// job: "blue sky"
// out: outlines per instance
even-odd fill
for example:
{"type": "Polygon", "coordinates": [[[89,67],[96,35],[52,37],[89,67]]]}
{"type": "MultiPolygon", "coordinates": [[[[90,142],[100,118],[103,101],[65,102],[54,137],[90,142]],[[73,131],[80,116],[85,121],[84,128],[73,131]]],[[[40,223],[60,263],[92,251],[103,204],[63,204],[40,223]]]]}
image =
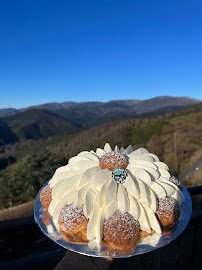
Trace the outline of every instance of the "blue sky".
{"type": "Polygon", "coordinates": [[[146,99],[161,95],[180,96],[187,96],[202,100],[202,1],[188,0],[161,0],[157,1],[133,0],[91,0],[52,1],[36,0],[1,0],[0,6],[0,108],[14,107],[18,108],[50,102],[77,101],[105,101],[117,99],[146,99]]]}

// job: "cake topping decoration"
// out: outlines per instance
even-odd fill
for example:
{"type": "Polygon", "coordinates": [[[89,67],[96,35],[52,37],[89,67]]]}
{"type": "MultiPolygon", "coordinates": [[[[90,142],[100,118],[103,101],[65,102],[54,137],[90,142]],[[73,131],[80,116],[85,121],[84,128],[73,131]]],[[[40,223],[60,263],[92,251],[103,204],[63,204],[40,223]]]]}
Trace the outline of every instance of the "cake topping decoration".
{"type": "Polygon", "coordinates": [[[105,154],[106,155],[101,156],[99,163],[100,168],[102,169],[106,169],[106,168],[112,171],[116,168],[121,168],[125,169],[127,167],[128,163],[128,161],[125,155],[119,153],[115,151],[112,151],[105,154]]]}
{"type": "MultiPolygon", "coordinates": [[[[103,149],[99,148],[94,151],[84,151],[69,160],[68,164],[62,167],[58,168],[49,183],[49,188],[47,191],[50,196],[48,211],[53,218],[54,222],[65,225],[67,221],[62,219],[61,213],[66,212],[69,216],[70,206],[75,208],[77,212],[83,209],[78,215],[82,214],[86,230],[88,240],[94,239],[99,242],[103,239],[103,227],[105,227],[107,220],[114,215],[114,218],[118,216],[129,215],[132,219],[137,221],[141,230],[151,234],[152,229],[158,232],[162,232],[156,214],[159,209],[159,201],[168,197],[175,199],[180,207],[184,200],[184,196],[180,188],[171,176],[167,165],[160,161],[157,156],[142,148],[133,151],[132,145],[125,149],[116,147],[112,150],[109,144],[106,144],[103,149]],[[115,214],[118,210],[119,215],[115,214]],[[65,210],[61,210],[65,207],[65,210]]],[[[43,192],[40,197],[44,201],[43,192]]]]}
{"type": "Polygon", "coordinates": [[[118,184],[122,184],[126,182],[125,181],[128,175],[126,170],[121,168],[115,168],[112,173],[112,177],[118,184]]]}

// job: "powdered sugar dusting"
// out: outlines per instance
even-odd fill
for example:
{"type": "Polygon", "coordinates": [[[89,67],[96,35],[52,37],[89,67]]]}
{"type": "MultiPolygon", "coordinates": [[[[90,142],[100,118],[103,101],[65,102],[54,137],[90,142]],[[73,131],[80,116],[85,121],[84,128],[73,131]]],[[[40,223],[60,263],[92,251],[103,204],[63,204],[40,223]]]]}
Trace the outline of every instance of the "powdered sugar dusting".
{"type": "Polygon", "coordinates": [[[114,169],[118,167],[125,169],[127,167],[128,163],[128,162],[127,158],[123,155],[117,152],[113,151],[110,152],[104,155],[100,158],[100,162],[99,164],[102,169],[108,168],[108,169],[112,171],[114,169]]]}
{"type": "Polygon", "coordinates": [[[65,226],[68,231],[72,231],[84,224],[87,224],[88,220],[84,215],[83,210],[83,205],[79,207],[74,207],[73,204],[71,204],[63,207],[59,216],[59,223],[62,222],[63,222],[65,226]]]}
{"type": "Polygon", "coordinates": [[[179,217],[180,212],[180,208],[177,202],[174,198],[170,197],[165,197],[167,198],[159,198],[158,201],[159,202],[158,209],[156,213],[159,218],[165,218],[163,219],[169,218],[172,213],[173,216],[175,221],[177,221],[179,217]]]}
{"type": "Polygon", "coordinates": [[[40,194],[40,200],[42,204],[45,209],[48,209],[50,203],[52,199],[52,190],[48,184],[47,186],[43,188],[40,194]]]}
{"type": "Polygon", "coordinates": [[[138,221],[133,218],[129,213],[122,214],[120,211],[116,211],[109,219],[105,220],[104,225],[104,234],[105,240],[110,241],[116,244],[133,244],[139,235],[140,226],[138,221]]]}
{"type": "Polygon", "coordinates": [[[180,181],[174,176],[170,177],[169,181],[176,185],[182,190],[182,185],[180,181]]]}

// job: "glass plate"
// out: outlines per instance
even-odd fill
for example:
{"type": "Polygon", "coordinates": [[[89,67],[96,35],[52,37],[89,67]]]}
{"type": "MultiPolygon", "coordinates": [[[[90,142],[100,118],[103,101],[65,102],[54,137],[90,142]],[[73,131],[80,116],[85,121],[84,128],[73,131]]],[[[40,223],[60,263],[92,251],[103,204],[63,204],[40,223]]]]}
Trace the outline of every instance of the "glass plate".
{"type": "Polygon", "coordinates": [[[90,256],[108,258],[125,258],[146,253],[152,251],[156,249],[164,246],[168,244],[181,234],[186,227],[190,219],[192,211],[192,204],[190,195],[185,187],[183,185],[183,192],[185,200],[181,207],[181,212],[179,222],[176,227],[174,231],[164,232],[161,234],[155,233],[144,238],[139,238],[136,243],[132,248],[122,251],[114,249],[106,245],[104,241],[98,244],[94,241],[84,242],[75,242],[73,238],[71,239],[67,238],[67,235],[61,232],[56,224],[54,224],[52,218],[42,206],[40,200],[40,193],[43,188],[48,184],[49,180],[41,189],[36,197],[34,213],[34,218],[37,223],[44,234],[52,240],[61,246],[71,251],[90,256]]]}

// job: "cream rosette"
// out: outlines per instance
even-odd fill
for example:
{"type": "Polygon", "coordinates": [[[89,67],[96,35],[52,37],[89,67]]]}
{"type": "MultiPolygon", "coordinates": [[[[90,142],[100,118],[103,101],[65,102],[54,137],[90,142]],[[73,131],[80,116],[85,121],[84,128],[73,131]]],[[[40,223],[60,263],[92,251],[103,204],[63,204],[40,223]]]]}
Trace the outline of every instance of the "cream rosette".
{"type": "Polygon", "coordinates": [[[105,143],[104,149],[98,148],[94,151],[84,151],[69,159],[68,164],[57,169],[49,183],[52,193],[52,200],[49,206],[49,212],[56,224],[60,213],[64,205],[73,203],[74,207],[78,207],[83,205],[83,211],[85,216],[89,219],[87,229],[87,239],[91,240],[95,239],[99,243],[103,237],[103,228],[104,220],[110,218],[118,209],[123,213],[129,212],[135,219],[139,221],[141,230],[150,233],[152,229],[161,234],[161,229],[155,215],[158,205],[158,198],[164,198],[168,196],[175,198],[181,206],[184,200],[184,196],[180,189],[176,185],[169,181],[170,175],[168,166],[159,160],[157,156],[149,152],[144,148],[140,148],[134,151],[131,145],[125,149],[116,147],[112,150],[109,144],[105,143]],[[126,168],[127,176],[125,183],[121,184],[117,183],[112,177],[112,172],[108,169],[101,169],[99,165],[99,161],[102,156],[112,151],[117,152],[125,156],[129,162],[126,168]]]}

